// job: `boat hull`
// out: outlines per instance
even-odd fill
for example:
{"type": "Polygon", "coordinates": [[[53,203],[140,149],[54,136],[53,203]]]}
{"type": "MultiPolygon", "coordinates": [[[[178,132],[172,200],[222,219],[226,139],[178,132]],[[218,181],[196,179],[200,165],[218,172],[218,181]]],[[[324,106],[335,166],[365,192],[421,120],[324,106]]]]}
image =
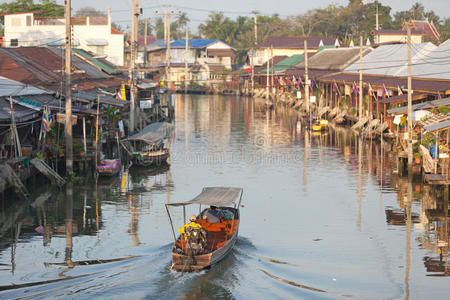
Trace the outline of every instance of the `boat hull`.
{"type": "Polygon", "coordinates": [[[144,155],[139,157],[135,156],[134,155],[132,159],[133,165],[143,166],[146,167],[151,166],[162,165],[163,163],[167,163],[167,161],[170,155],[169,151],[164,151],[163,153],[151,155],[144,155]]]}
{"type": "Polygon", "coordinates": [[[233,248],[235,244],[238,234],[238,228],[230,239],[227,244],[220,248],[210,253],[201,255],[197,255],[192,257],[185,255],[179,254],[172,252],[172,262],[173,260],[172,269],[180,271],[196,271],[211,267],[213,265],[219,262],[226,257],[233,248]]]}

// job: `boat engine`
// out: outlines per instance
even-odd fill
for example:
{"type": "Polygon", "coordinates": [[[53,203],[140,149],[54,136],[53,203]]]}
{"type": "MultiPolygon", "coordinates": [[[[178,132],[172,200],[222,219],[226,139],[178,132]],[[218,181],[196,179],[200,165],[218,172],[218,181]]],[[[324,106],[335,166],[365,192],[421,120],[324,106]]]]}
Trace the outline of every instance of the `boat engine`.
{"type": "Polygon", "coordinates": [[[198,255],[203,253],[205,249],[207,244],[206,237],[206,232],[203,228],[199,228],[187,227],[185,231],[186,242],[186,251],[188,255],[194,255],[192,256],[198,255]]]}

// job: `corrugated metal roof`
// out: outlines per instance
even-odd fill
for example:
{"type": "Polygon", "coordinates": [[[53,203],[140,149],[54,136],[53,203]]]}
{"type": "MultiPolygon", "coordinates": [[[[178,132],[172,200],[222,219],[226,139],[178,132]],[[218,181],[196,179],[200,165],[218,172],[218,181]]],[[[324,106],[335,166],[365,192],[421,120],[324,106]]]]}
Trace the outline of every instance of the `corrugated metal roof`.
{"type": "MultiPolygon", "coordinates": [[[[413,76],[421,78],[435,78],[450,79],[450,62],[449,58],[450,52],[450,40],[447,40],[439,46],[431,51],[427,53],[422,55],[414,62],[415,66],[413,66],[413,76]]],[[[407,76],[407,70],[403,70],[402,76],[407,76]]],[[[413,43],[412,48],[416,47],[413,43]]]]}
{"type": "MultiPolygon", "coordinates": [[[[450,90],[450,81],[436,80],[422,80],[413,78],[412,83],[412,87],[414,92],[436,93],[445,91],[450,90]]],[[[386,76],[378,76],[368,75],[363,77],[363,82],[371,84],[373,88],[380,88],[384,85],[389,89],[395,89],[395,90],[399,87],[405,88],[407,85],[407,78],[392,77],[386,76]]],[[[333,82],[331,81],[335,80],[340,83],[345,82],[350,83],[359,81],[359,75],[354,74],[333,73],[325,75],[322,75],[320,79],[324,81],[333,82]]]]}
{"type": "Polygon", "coordinates": [[[95,65],[99,68],[105,72],[109,74],[117,74],[116,70],[111,63],[106,63],[102,60],[98,58],[94,58],[95,56],[82,49],[72,49],[73,53],[77,54],[86,59],[91,63],[95,65]]]}
{"type": "Polygon", "coordinates": [[[304,60],[305,56],[302,54],[295,54],[297,55],[293,55],[285,59],[274,65],[274,71],[276,72],[280,72],[298,64],[304,60]]]}
{"type": "MultiPolygon", "coordinates": [[[[408,48],[408,44],[395,44],[391,45],[381,45],[363,58],[363,74],[394,76],[398,76],[400,77],[407,76],[408,48]]],[[[412,48],[412,71],[413,77],[419,77],[424,71],[418,69],[420,60],[428,55],[437,47],[431,43],[422,43],[420,44],[415,44],[412,48]]],[[[359,61],[357,61],[349,67],[344,70],[345,73],[359,73],[360,66],[359,61]]]]}
{"type": "Polygon", "coordinates": [[[450,120],[448,120],[443,122],[431,125],[425,126],[424,129],[429,132],[432,132],[441,130],[446,129],[450,127],[450,120]]]}
{"type": "MultiPolygon", "coordinates": [[[[96,67],[90,64],[81,58],[76,55],[72,55],[72,62],[74,66],[75,66],[79,69],[84,71],[86,75],[87,75],[91,78],[100,79],[106,79],[111,77],[104,72],[103,72],[96,67]]],[[[48,48],[52,51],[58,55],[61,59],[64,57],[65,53],[63,49],[59,48],[48,48]]],[[[78,53],[76,52],[80,49],[73,49],[73,53],[78,53]]]]}
{"type": "MultiPolygon", "coordinates": [[[[325,70],[336,71],[343,71],[347,67],[352,64],[359,59],[360,48],[331,48],[329,49],[325,49],[319,52],[310,58],[308,62],[308,67],[311,69],[325,70]]],[[[363,56],[368,54],[374,49],[370,48],[364,47],[363,52],[363,56]]],[[[304,61],[295,66],[299,68],[304,68],[304,61]]]]}
{"type": "Polygon", "coordinates": [[[304,49],[304,41],[307,39],[308,49],[316,49],[320,47],[320,42],[322,41],[324,46],[331,45],[335,45],[336,38],[332,38],[324,37],[323,38],[317,37],[268,37],[265,41],[255,46],[255,48],[271,48],[269,47],[278,48],[304,49]]]}
{"type": "Polygon", "coordinates": [[[32,95],[47,94],[51,94],[51,92],[32,86],[23,84],[23,83],[0,76],[0,97],[7,96],[17,96],[32,95]]]}
{"type": "MultiPolygon", "coordinates": [[[[380,30],[373,30],[372,33],[373,35],[386,34],[405,35],[407,35],[407,31],[405,30],[395,30],[384,29],[380,30]]],[[[425,35],[425,32],[422,30],[413,30],[412,29],[411,34],[416,35],[425,35]]]]}
{"type": "MultiPolygon", "coordinates": [[[[220,40],[216,39],[189,39],[188,41],[190,49],[191,48],[204,48],[211,44],[215,43],[216,42],[221,42],[220,40]]],[[[172,42],[170,45],[173,48],[185,48],[186,40],[184,39],[180,39],[172,42]]]]}
{"type": "Polygon", "coordinates": [[[86,44],[89,46],[106,46],[108,45],[108,41],[106,39],[96,38],[94,39],[86,39],[86,44]]]}
{"type": "MultiPolygon", "coordinates": [[[[445,106],[450,106],[450,98],[445,98],[443,99],[435,100],[417,104],[412,105],[412,107],[413,111],[418,110],[423,110],[430,109],[444,105],[445,106]]],[[[390,114],[400,114],[407,113],[408,106],[403,106],[405,107],[394,108],[387,111],[390,114]]]]}

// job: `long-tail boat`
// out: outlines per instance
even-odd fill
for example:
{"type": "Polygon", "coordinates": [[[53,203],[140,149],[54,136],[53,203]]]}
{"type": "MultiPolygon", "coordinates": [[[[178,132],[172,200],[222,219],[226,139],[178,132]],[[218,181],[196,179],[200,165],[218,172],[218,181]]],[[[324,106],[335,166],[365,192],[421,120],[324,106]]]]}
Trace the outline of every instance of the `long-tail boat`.
{"type": "Polygon", "coordinates": [[[220,187],[208,187],[203,189],[200,194],[190,201],[166,204],[166,208],[170,221],[175,242],[171,252],[172,258],[172,268],[181,271],[196,271],[208,268],[222,260],[232,249],[237,239],[240,220],[240,216],[239,209],[243,192],[242,188],[220,187]],[[186,223],[186,205],[199,205],[201,213],[197,217],[197,222],[206,232],[205,241],[200,245],[192,244],[190,239],[183,234],[176,236],[170,212],[168,207],[183,207],[184,217],[186,223]],[[223,217],[219,218],[219,222],[210,220],[207,213],[211,208],[222,213],[223,217]],[[210,206],[201,211],[201,205],[210,206]]]}

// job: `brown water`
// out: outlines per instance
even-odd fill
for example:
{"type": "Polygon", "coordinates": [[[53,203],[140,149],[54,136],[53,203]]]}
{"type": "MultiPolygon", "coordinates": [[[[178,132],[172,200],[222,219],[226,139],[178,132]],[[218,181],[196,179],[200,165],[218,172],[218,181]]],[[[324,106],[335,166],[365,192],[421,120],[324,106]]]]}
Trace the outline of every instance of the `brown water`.
{"type": "MultiPolygon", "coordinates": [[[[359,139],[348,130],[337,128],[321,135],[311,135],[304,130],[297,114],[288,110],[264,111],[262,104],[243,98],[212,96],[178,96],[176,103],[175,135],[171,151],[171,167],[154,170],[125,170],[118,178],[74,184],[72,190],[57,191],[44,188],[29,203],[16,200],[12,206],[6,199],[0,205],[0,298],[155,298],[254,298],[274,299],[287,298],[324,299],[333,298],[376,299],[384,298],[405,299],[447,299],[450,285],[448,266],[448,229],[441,192],[398,176],[396,163],[388,144],[371,143],[359,139]],[[170,201],[184,201],[193,198],[205,186],[235,186],[244,188],[242,216],[238,241],[234,249],[226,259],[208,271],[183,274],[170,270],[172,237],[164,204],[170,201]]],[[[182,224],[183,210],[174,208],[171,214],[177,226],[182,224]]]]}

